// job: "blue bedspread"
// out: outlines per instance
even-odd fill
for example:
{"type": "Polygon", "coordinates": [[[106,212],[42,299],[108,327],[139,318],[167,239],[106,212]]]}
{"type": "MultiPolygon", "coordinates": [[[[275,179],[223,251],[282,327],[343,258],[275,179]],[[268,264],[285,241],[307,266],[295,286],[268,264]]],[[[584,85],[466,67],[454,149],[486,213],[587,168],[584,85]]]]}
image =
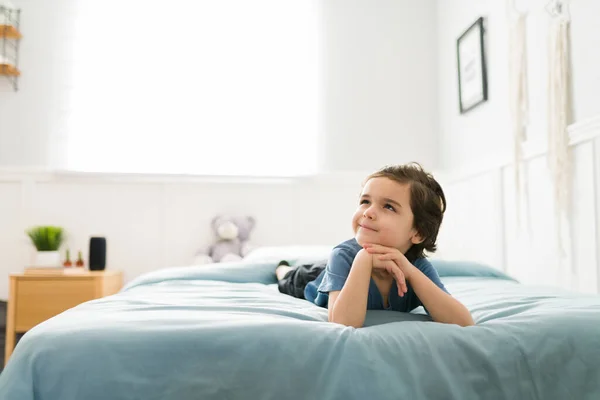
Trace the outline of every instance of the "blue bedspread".
{"type": "Polygon", "coordinates": [[[116,295],[84,303],[35,327],[22,338],[0,378],[0,400],[240,399],[545,399],[600,399],[600,297],[525,286],[503,276],[440,264],[440,274],[448,290],[471,310],[477,326],[465,328],[431,322],[427,316],[417,313],[405,314],[389,311],[369,311],[365,328],[356,329],[326,322],[326,310],[279,293],[274,283],[273,264],[237,264],[167,269],[135,279],[116,295]]]}

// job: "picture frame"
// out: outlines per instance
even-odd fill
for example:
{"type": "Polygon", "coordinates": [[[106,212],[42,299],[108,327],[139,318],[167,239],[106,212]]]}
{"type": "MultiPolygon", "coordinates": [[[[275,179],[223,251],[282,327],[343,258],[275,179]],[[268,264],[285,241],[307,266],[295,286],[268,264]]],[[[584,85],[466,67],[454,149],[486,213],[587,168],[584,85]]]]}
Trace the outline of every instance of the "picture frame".
{"type": "Polygon", "coordinates": [[[461,34],[456,43],[458,79],[459,104],[460,114],[463,114],[482,104],[488,100],[488,89],[486,59],[485,42],[485,22],[484,17],[480,17],[461,34]]]}

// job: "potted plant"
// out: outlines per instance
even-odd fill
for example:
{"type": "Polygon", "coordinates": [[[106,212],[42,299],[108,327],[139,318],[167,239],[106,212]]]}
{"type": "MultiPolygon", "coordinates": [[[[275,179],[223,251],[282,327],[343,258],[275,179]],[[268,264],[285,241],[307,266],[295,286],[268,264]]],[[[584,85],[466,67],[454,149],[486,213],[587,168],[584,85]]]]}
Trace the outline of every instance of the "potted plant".
{"type": "Polygon", "coordinates": [[[72,262],[70,258],[70,249],[67,249],[66,252],[66,258],[63,264],[64,267],[70,267],[72,266],[72,262]]]}
{"type": "Polygon", "coordinates": [[[55,226],[36,226],[26,231],[37,251],[33,264],[33,267],[44,268],[58,267],[62,266],[59,250],[64,238],[63,228],[55,226]]]}

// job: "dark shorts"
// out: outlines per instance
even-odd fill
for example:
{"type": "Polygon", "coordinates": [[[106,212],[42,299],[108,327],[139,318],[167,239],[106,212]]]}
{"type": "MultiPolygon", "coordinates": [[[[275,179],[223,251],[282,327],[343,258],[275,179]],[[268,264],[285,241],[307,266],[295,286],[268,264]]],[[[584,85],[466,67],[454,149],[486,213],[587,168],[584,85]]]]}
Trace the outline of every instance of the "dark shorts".
{"type": "Polygon", "coordinates": [[[304,299],[304,291],[307,284],[315,280],[326,267],[327,261],[321,261],[313,263],[303,264],[295,266],[289,271],[286,274],[278,283],[279,292],[286,294],[302,299],[304,299]]]}

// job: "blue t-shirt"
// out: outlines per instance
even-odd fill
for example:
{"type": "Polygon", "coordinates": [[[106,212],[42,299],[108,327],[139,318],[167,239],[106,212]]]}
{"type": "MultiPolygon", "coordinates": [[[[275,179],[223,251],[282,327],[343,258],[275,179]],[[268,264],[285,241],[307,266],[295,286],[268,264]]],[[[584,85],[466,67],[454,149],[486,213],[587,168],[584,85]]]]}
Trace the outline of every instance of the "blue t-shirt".
{"type": "MultiPolygon", "coordinates": [[[[362,248],[353,238],[334,247],[331,253],[326,267],[314,281],[308,283],[304,291],[305,299],[325,308],[328,304],[328,292],[342,290],[348,276],[355,257],[362,248]]],[[[407,281],[407,292],[403,297],[399,296],[396,283],[394,279],[389,295],[387,309],[383,305],[383,298],[372,278],[371,278],[368,292],[367,309],[372,310],[381,310],[385,309],[403,312],[409,312],[422,305],[420,300],[407,281]]],[[[441,289],[448,293],[432,264],[426,258],[419,258],[412,263],[417,268],[441,289]]]]}

